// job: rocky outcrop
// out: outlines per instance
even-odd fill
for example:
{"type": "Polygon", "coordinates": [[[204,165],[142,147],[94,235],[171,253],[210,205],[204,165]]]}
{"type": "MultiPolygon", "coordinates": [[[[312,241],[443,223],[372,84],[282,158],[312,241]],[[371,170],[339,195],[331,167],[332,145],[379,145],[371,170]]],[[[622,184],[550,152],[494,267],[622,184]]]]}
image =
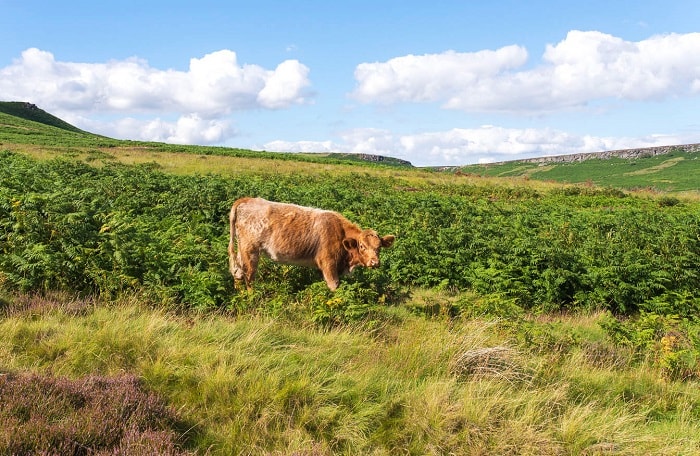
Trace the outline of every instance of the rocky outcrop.
{"type": "Polygon", "coordinates": [[[394,164],[404,166],[412,166],[411,162],[404,160],[392,157],[388,157],[379,155],[360,153],[361,154],[356,154],[357,158],[362,160],[379,163],[384,162],[391,162],[394,164]]]}
{"type": "Polygon", "coordinates": [[[700,144],[695,144],[679,145],[652,147],[646,148],[626,149],[588,153],[584,153],[541,157],[515,160],[518,162],[529,163],[562,163],[579,162],[591,159],[601,159],[618,158],[629,159],[642,158],[666,154],[673,152],[683,152],[687,153],[700,151],[700,144]]]}

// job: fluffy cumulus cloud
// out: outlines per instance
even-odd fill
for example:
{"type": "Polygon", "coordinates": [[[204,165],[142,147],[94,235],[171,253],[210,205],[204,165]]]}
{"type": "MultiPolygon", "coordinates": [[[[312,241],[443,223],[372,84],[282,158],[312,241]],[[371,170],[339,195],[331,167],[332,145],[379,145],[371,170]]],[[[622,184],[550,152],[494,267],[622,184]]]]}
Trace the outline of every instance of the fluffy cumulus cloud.
{"type": "Polygon", "coordinates": [[[266,80],[266,84],[259,92],[257,96],[257,102],[263,107],[272,109],[288,107],[293,104],[300,104],[304,103],[306,98],[303,90],[309,85],[308,78],[308,68],[295,60],[287,60],[279,65],[274,72],[270,72],[266,80]]]}
{"type": "Polygon", "coordinates": [[[180,117],[174,122],[165,121],[159,118],[145,122],[132,119],[125,119],[118,121],[115,127],[117,131],[122,131],[116,136],[125,136],[131,131],[140,131],[141,135],[138,139],[180,144],[213,144],[218,143],[230,136],[233,130],[228,121],[203,119],[194,114],[180,117]]]}
{"type": "Polygon", "coordinates": [[[152,141],[180,144],[219,144],[238,133],[228,119],[205,119],[196,114],[184,115],[174,119],[165,119],[160,117],[143,119],[128,116],[107,120],[101,120],[67,113],[63,119],[74,125],[79,125],[87,131],[96,132],[111,137],[135,140],[152,141]]]}
{"type": "Polygon", "coordinates": [[[570,31],[560,43],[547,46],[539,62],[530,69],[523,69],[528,59],[527,50],[518,46],[508,46],[497,50],[468,53],[447,52],[440,54],[398,57],[385,62],[363,63],[356,67],[355,74],[357,86],[352,96],[363,103],[438,102],[445,108],[481,112],[550,112],[571,107],[580,107],[603,99],[652,100],[700,94],[700,33],[658,35],[638,42],[627,41],[611,35],[595,31],[570,31]]]}
{"type": "Polygon", "coordinates": [[[103,63],[78,63],[57,61],[50,52],[33,48],[25,51],[10,66],[0,69],[0,93],[4,98],[37,101],[49,108],[69,109],[89,111],[132,112],[167,112],[190,113],[211,117],[238,110],[257,108],[283,108],[306,101],[305,90],[309,85],[308,68],[296,60],[288,60],[281,63],[272,71],[257,65],[240,64],[234,51],[226,50],[217,51],[200,58],[191,58],[188,71],[162,70],[150,67],[146,61],[137,58],[103,63]]]}
{"type": "Polygon", "coordinates": [[[180,116],[176,122],[157,121],[139,122],[132,119],[125,119],[113,129],[128,131],[128,137],[175,142],[186,142],[196,139],[198,143],[219,142],[232,131],[221,118],[233,112],[250,109],[281,109],[308,102],[309,68],[295,60],[286,60],[273,69],[266,69],[257,65],[239,63],[235,51],[223,50],[190,60],[188,71],[164,70],[151,67],[145,60],[135,58],[98,63],[59,62],[50,52],[32,48],[26,50],[11,65],[0,69],[0,98],[10,100],[23,100],[30,101],[52,112],[61,113],[124,114],[144,113],[161,115],[172,114],[180,116]]]}
{"type": "MultiPolygon", "coordinates": [[[[536,58],[522,46],[512,45],[493,50],[400,56],[383,62],[357,64],[354,74],[356,86],[351,96],[360,103],[386,106],[401,103],[434,104],[450,111],[456,120],[434,131],[403,134],[376,128],[347,129],[330,139],[289,142],[283,138],[258,145],[259,149],[296,152],[349,152],[387,155],[406,159],[419,166],[453,165],[582,152],[700,142],[696,126],[685,136],[610,137],[574,134],[553,128],[508,128],[490,125],[456,129],[464,120],[459,112],[489,113],[490,123],[501,114],[525,114],[540,120],[536,125],[547,125],[548,114],[574,109],[581,115],[591,114],[581,108],[614,108],[626,102],[662,101],[689,98],[700,94],[700,33],[658,35],[636,42],[595,31],[570,31],[560,42],[548,45],[536,58]]],[[[97,63],[66,62],[58,60],[49,52],[31,47],[6,67],[0,68],[0,99],[30,101],[82,128],[113,137],[193,144],[223,144],[237,133],[230,116],[249,110],[283,110],[294,105],[311,105],[309,68],[296,60],[285,60],[273,68],[241,63],[234,51],[222,50],[189,60],[187,71],[154,68],[145,60],[134,58],[97,63]]],[[[406,131],[420,131],[417,123],[403,126],[406,131]]],[[[377,125],[387,124],[376,117],[377,125]]]]}
{"type": "Polygon", "coordinates": [[[457,92],[463,91],[467,88],[476,86],[480,81],[497,78],[501,74],[525,64],[528,52],[520,46],[508,46],[495,51],[486,50],[472,53],[459,53],[451,51],[440,54],[432,54],[419,56],[411,55],[395,58],[383,63],[362,63],[355,69],[355,78],[359,83],[355,95],[360,101],[371,102],[390,103],[400,101],[427,102],[449,99],[457,92]]]}
{"type": "Polygon", "coordinates": [[[589,152],[696,142],[700,139],[652,135],[644,138],[581,136],[550,128],[534,129],[507,128],[487,125],[475,128],[457,128],[444,131],[403,135],[396,135],[387,130],[375,129],[356,129],[342,133],[336,141],[308,141],[298,142],[276,141],[265,144],[262,149],[272,151],[297,152],[337,152],[362,153],[391,156],[407,160],[416,166],[434,166],[461,165],[480,162],[484,163],[542,156],[589,152]]]}

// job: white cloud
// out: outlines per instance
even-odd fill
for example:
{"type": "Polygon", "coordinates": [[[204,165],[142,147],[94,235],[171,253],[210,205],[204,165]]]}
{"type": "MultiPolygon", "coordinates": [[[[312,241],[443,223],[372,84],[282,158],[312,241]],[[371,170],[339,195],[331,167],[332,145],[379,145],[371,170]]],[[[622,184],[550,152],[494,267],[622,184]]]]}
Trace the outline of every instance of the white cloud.
{"type": "Polygon", "coordinates": [[[267,143],[259,149],[268,151],[279,152],[308,153],[340,152],[339,146],[330,141],[292,141],[276,140],[267,143]]]}
{"type": "Polygon", "coordinates": [[[430,166],[463,165],[472,163],[511,160],[550,155],[559,155],[620,149],[691,143],[700,141],[700,137],[685,137],[665,135],[654,135],[643,138],[580,136],[549,128],[537,129],[530,128],[526,129],[508,128],[486,125],[477,128],[463,129],[459,128],[443,131],[404,135],[396,135],[387,130],[371,129],[356,129],[343,133],[337,142],[323,141],[302,141],[298,142],[274,141],[266,144],[261,149],[280,152],[334,152],[363,153],[390,156],[407,160],[416,166],[430,166]]]}
{"type": "Polygon", "coordinates": [[[451,51],[440,54],[398,57],[382,63],[361,63],[355,70],[356,88],[352,95],[362,103],[438,102],[448,109],[483,112],[549,112],[607,99],[642,100],[654,100],[699,94],[700,88],[700,33],[658,35],[634,43],[605,33],[593,31],[570,31],[565,39],[555,45],[548,45],[540,62],[531,69],[522,69],[527,59],[527,50],[518,46],[509,46],[493,51],[483,51],[472,53],[458,53],[451,51]]]}
{"type": "Polygon", "coordinates": [[[493,51],[487,50],[471,53],[458,53],[451,50],[441,54],[431,54],[419,56],[411,55],[395,58],[383,63],[362,63],[355,68],[355,79],[360,83],[353,95],[362,102],[392,103],[401,101],[428,102],[449,99],[455,91],[460,92],[479,83],[483,79],[493,79],[504,72],[523,65],[527,59],[527,50],[518,46],[509,46],[493,51]]]}
{"type": "Polygon", "coordinates": [[[198,115],[194,114],[180,117],[175,124],[168,129],[170,135],[164,140],[165,142],[183,144],[215,144],[219,143],[229,136],[229,132],[232,130],[228,122],[219,120],[209,120],[200,118],[198,115]]]}
{"type": "Polygon", "coordinates": [[[278,65],[275,71],[270,73],[266,80],[265,86],[259,92],[257,96],[257,100],[262,107],[273,109],[283,108],[295,104],[301,104],[305,102],[304,90],[308,84],[308,68],[296,60],[287,60],[278,65]]]}
{"type": "MultiPolygon", "coordinates": [[[[445,109],[474,112],[544,114],[590,105],[607,107],[613,103],[690,98],[700,93],[700,33],[658,35],[634,42],[596,31],[572,31],[558,43],[548,45],[535,63],[524,47],[515,45],[469,53],[450,51],[438,54],[400,56],[385,62],[363,63],[355,67],[356,88],[352,95],[361,103],[387,105],[398,103],[437,103],[445,109]]],[[[0,99],[30,101],[85,130],[120,138],[192,144],[223,144],[236,133],[230,115],[245,110],[278,110],[301,104],[312,104],[308,67],[296,60],[284,60],[272,69],[239,62],[235,51],[221,50],[190,60],[187,71],[153,68],[143,59],[134,58],[97,63],[81,63],[58,61],[52,53],[31,47],[7,67],[0,68],[0,99]]],[[[430,132],[403,134],[376,128],[349,129],[326,141],[269,141],[259,149],[296,152],[349,152],[385,155],[406,159],[419,166],[455,165],[539,156],[649,146],[700,142],[696,128],[685,136],[609,137],[574,134],[552,128],[508,128],[489,125],[471,128],[451,128],[453,123],[430,132]]],[[[416,130],[415,124],[407,124],[404,130],[416,130]]]]}
{"type": "Polygon", "coordinates": [[[111,137],[124,139],[162,142],[180,144],[219,144],[234,135],[236,131],[228,120],[216,119],[203,119],[195,114],[184,115],[173,121],[165,120],[159,118],[144,120],[128,117],[110,121],[101,121],[73,116],[66,114],[63,118],[75,125],[79,125],[85,130],[95,132],[111,137]]]}
{"type": "Polygon", "coordinates": [[[554,46],[548,45],[543,57],[549,71],[545,72],[551,79],[554,94],[572,97],[581,103],[591,100],[611,97],[632,100],[650,100],[698,93],[697,86],[700,76],[700,33],[659,35],[639,42],[631,42],[600,32],[571,31],[563,41],[554,46]]]}
{"type": "Polygon", "coordinates": [[[309,102],[305,91],[310,84],[307,67],[295,60],[284,61],[271,71],[257,65],[239,64],[235,52],[228,50],[217,51],[200,58],[191,58],[188,72],[152,68],[145,60],[134,58],[103,63],[58,62],[50,52],[32,48],[26,50],[11,65],[0,69],[0,99],[30,101],[48,110],[69,110],[87,112],[118,112],[177,113],[211,118],[224,115],[232,111],[257,108],[278,109],[309,102]]]}

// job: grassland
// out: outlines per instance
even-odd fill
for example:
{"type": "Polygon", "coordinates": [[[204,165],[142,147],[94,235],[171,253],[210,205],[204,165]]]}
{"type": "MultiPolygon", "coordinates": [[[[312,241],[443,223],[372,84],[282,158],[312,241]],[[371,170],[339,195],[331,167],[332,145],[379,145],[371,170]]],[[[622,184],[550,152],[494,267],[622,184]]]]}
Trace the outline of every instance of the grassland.
{"type": "MultiPolygon", "coordinates": [[[[362,165],[323,157],[295,157],[236,150],[117,141],[0,115],[0,151],[10,151],[0,166],[14,167],[3,174],[7,187],[0,188],[0,454],[54,453],[69,447],[67,454],[374,454],[692,455],[700,452],[700,327],[694,316],[700,303],[689,289],[662,289],[672,282],[692,284],[697,272],[683,265],[697,265],[697,227],[685,226],[699,215],[698,202],[675,193],[656,192],[631,196],[614,189],[536,181],[515,170],[519,177],[461,176],[411,168],[362,165]],[[414,239],[406,228],[388,253],[383,270],[346,280],[335,296],[303,269],[265,264],[257,292],[236,294],[225,275],[225,209],[236,192],[252,189],[310,204],[336,205],[354,219],[385,228],[408,226],[414,232],[433,233],[414,239]],[[578,266],[599,256],[614,264],[596,266],[601,286],[575,299],[584,300],[599,292],[600,306],[578,307],[567,287],[577,285],[578,266]],[[57,381],[70,398],[47,410],[28,406],[51,396],[57,381]],[[458,260],[455,245],[463,244],[486,258],[484,265],[458,260]],[[615,315],[604,304],[620,295],[635,311],[615,315]],[[473,266],[479,286],[471,289],[455,283],[473,266]],[[598,236],[590,249],[576,254],[586,241],[582,234],[598,236]],[[101,294],[91,293],[90,279],[104,288],[101,294]],[[537,297],[530,293],[531,280],[541,283],[537,297]],[[10,394],[12,385],[23,386],[24,396],[10,394]],[[98,384],[114,385],[114,393],[95,387],[98,384]],[[667,312],[654,313],[654,306],[666,306],[667,312]],[[665,270],[665,260],[678,266],[665,270]]],[[[641,179],[680,167],[659,162],[632,176],[641,179]]]]}
{"type": "Polygon", "coordinates": [[[615,158],[603,159],[591,159],[581,162],[572,163],[540,164],[514,161],[508,163],[489,165],[472,165],[461,168],[461,172],[493,177],[516,177],[573,184],[587,183],[598,186],[609,186],[631,190],[649,190],[669,192],[697,192],[700,173],[700,152],[686,152],[678,151],[658,156],[630,159],[615,158]]]}
{"type": "MultiPolygon", "coordinates": [[[[42,159],[64,156],[92,161],[122,161],[128,163],[151,161],[162,153],[170,159],[179,156],[194,156],[198,159],[225,157],[231,158],[252,159],[263,163],[262,168],[271,162],[278,163],[287,161],[295,163],[300,170],[304,164],[343,165],[353,165],[360,164],[367,168],[384,167],[402,168],[411,167],[407,163],[387,157],[378,162],[364,160],[358,154],[286,154],[270,152],[261,152],[235,148],[177,145],[149,142],[118,140],[82,131],[42,111],[27,107],[23,104],[0,102],[0,145],[10,150],[28,153],[42,159]]],[[[209,163],[209,169],[215,169],[216,159],[209,163]]]]}
{"type": "Polygon", "coordinates": [[[0,113],[6,114],[11,116],[11,124],[15,124],[19,121],[26,120],[34,123],[35,126],[45,126],[57,128],[65,132],[80,133],[78,134],[91,135],[83,131],[59,118],[52,115],[30,103],[22,102],[4,102],[0,101],[0,113]]]}
{"type": "MultiPolygon", "coordinates": [[[[78,379],[90,375],[119,376],[126,372],[142,380],[145,389],[156,392],[177,410],[180,426],[176,441],[184,449],[215,454],[542,454],[695,454],[700,447],[700,395],[697,382],[668,382],[660,371],[634,360],[628,349],[610,346],[598,324],[601,314],[539,319],[531,322],[470,319],[426,318],[395,308],[392,322],[371,330],[356,326],[326,330],[281,319],[255,315],[233,317],[222,314],[175,313],[145,307],[139,299],[110,303],[25,299],[25,306],[9,307],[1,321],[0,362],[5,372],[27,372],[78,379]]],[[[433,301],[447,298],[425,291],[421,298],[433,301]]]]}

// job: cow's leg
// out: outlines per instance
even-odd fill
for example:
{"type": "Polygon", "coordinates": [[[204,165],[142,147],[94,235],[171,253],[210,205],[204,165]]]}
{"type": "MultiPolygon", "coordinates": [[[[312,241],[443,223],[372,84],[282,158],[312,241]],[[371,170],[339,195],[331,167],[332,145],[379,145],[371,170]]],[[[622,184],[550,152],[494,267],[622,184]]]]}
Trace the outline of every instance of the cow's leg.
{"type": "Polygon", "coordinates": [[[252,288],[252,284],[256,275],[259,258],[259,251],[255,249],[243,249],[239,247],[238,262],[241,267],[240,277],[245,280],[246,286],[250,291],[252,288]]]}
{"type": "Polygon", "coordinates": [[[240,237],[238,240],[238,252],[236,253],[232,243],[229,244],[229,263],[230,271],[234,279],[234,284],[237,289],[243,280],[248,290],[252,289],[252,284],[256,274],[259,257],[259,250],[252,246],[246,242],[241,242],[240,237]]]}
{"type": "Polygon", "coordinates": [[[328,287],[331,291],[335,291],[338,287],[340,282],[339,280],[339,276],[336,265],[326,262],[320,262],[319,267],[323,275],[325,281],[328,287]]]}
{"type": "Polygon", "coordinates": [[[241,266],[241,263],[236,252],[233,240],[231,240],[228,247],[229,265],[229,269],[232,276],[234,280],[234,284],[244,279],[244,272],[241,266]]]}

